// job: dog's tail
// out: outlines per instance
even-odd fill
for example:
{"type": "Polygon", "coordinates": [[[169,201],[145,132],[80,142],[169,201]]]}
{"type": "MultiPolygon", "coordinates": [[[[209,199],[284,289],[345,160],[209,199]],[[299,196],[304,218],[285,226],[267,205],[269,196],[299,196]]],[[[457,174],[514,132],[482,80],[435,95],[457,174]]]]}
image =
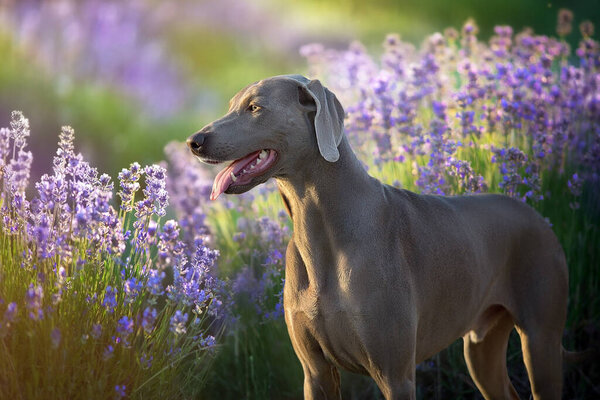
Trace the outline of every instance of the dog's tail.
{"type": "Polygon", "coordinates": [[[563,358],[563,362],[568,365],[579,364],[591,359],[595,359],[598,357],[598,353],[597,349],[591,348],[581,351],[569,351],[563,348],[562,349],[563,358]]]}

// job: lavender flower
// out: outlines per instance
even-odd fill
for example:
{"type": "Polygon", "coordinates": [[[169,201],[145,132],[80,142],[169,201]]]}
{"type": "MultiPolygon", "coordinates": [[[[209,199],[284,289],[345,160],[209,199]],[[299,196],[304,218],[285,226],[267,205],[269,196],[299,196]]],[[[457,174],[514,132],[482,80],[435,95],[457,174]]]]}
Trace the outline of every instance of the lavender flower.
{"type": "Polygon", "coordinates": [[[27,304],[26,305],[29,312],[29,317],[33,320],[40,320],[44,318],[44,313],[42,308],[43,304],[42,305],[44,295],[43,290],[41,285],[34,286],[33,284],[30,284],[25,296],[27,304]]]}
{"type": "Polygon", "coordinates": [[[112,286],[107,286],[105,291],[104,300],[103,299],[102,305],[106,308],[109,313],[113,313],[114,309],[117,305],[117,288],[113,288],[112,286]]]}
{"type": "Polygon", "coordinates": [[[560,9],[558,13],[558,17],[556,31],[558,35],[562,37],[567,35],[571,32],[572,28],[573,14],[570,10],[566,9],[560,9]]]}
{"type": "Polygon", "coordinates": [[[583,37],[586,38],[590,38],[594,33],[594,26],[592,22],[588,20],[585,20],[579,25],[580,31],[583,37]]]}
{"type": "Polygon", "coordinates": [[[163,286],[162,282],[165,277],[165,272],[160,272],[156,270],[150,270],[149,273],[146,284],[146,286],[151,294],[155,296],[159,296],[163,294],[163,286]]]}
{"type": "Polygon", "coordinates": [[[168,220],[163,225],[161,230],[158,234],[158,241],[157,245],[158,251],[159,263],[165,265],[170,264],[172,257],[178,257],[184,251],[185,245],[183,242],[179,241],[179,232],[180,234],[179,224],[174,220],[168,220]]]}
{"type": "Polygon", "coordinates": [[[103,360],[106,361],[113,357],[114,353],[114,348],[111,344],[107,345],[103,352],[103,360]]]}
{"type": "Polygon", "coordinates": [[[119,336],[119,338],[123,343],[126,348],[130,346],[129,336],[133,333],[134,323],[132,319],[125,315],[121,317],[118,321],[117,326],[117,333],[119,336]]]}
{"type": "Polygon", "coordinates": [[[206,247],[202,240],[196,241],[196,250],[190,263],[185,255],[178,256],[174,268],[174,283],[167,288],[169,298],[176,302],[182,302],[186,305],[193,305],[197,307],[203,307],[208,302],[216,296],[215,289],[219,286],[219,281],[212,275],[212,269],[214,268],[219,252],[206,247]]]}
{"type": "Polygon", "coordinates": [[[10,125],[11,129],[10,134],[11,139],[14,141],[14,145],[17,149],[22,150],[26,143],[26,138],[30,136],[30,131],[29,120],[19,111],[13,111],[11,114],[11,120],[10,125]]]}
{"type": "Polygon", "coordinates": [[[129,169],[122,169],[118,176],[121,187],[121,191],[117,194],[121,197],[121,209],[124,211],[131,211],[135,194],[140,188],[139,182],[140,176],[140,166],[136,161],[130,165],[129,169]]]}
{"type": "Polygon", "coordinates": [[[172,205],[178,220],[178,224],[181,231],[182,241],[189,247],[194,247],[194,242],[207,236],[209,231],[205,221],[206,217],[205,210],[212,185],[212,181],[184,144],[172,142],[165,147],[165,152],[169,161],[169,178],[166,182],[172,205]]]}
{"type": "Polygon", "coordinates": [[[204,348],[209,349],[215,346],[216,345],[216,341],[215,337],[211,335],[207,335],[207,336],[203,337],[205,336],[200,337],[199,343],[200,347],[204,348]]]}
{"type": "Polygon", "coordinates": [[[94,339],[99,339],[101,335],[102,331],[102,325],[100,324],[93,324],[92,328],[91,335],[94,339]]]}
{"type": "Polygon", "coordinates": [[[9,154],[10,150],[11,131],[7,128],[0,128],[0,167],[2,167],[7,163],[5,161],[9,154]]]}
{"type": "Polygon", "coordinates": [[[157,216],[161,217],[165,215],[165,210],[168,203],[168,194],[165,189],[166,185],[166,170],[162,167],[158,165],[153,165],[145,167],[146,181],[146,186],[143,191],[145,198],[142,202],[138,202],[139,206],[136,209],[136,214],[137,218],[149,215],[153,212],[157,216]],[[147,208],[152,206],[152,209],[147,208]]]}
{"type": "Polygon", "coordinates": [[[126,385],[122,384],[124,385],[116,385],[115,388],[115,399],[121,399],[125,397],[126,397],[126,385]]]}
{"type": "Polygon", "coordinates": [[[153,357],[152,355],[148,355],[145,353],[144,352],[140,358],[140,363],[143,369],[147,369],[151,368],[152,365],[153,357]]]}
{"type": "Polygon", "coordinates": [[[575,200],[569,203],[570,209],[576,210],[580,208],[580,203],[576,200],[581,196],[583,183],[583,179],[581,179],[577,173],[574,173],[571,178],[567,181],[567,185],[570,193],[572,194],[575,200]]]}
{"type": "Polygon", "coordinates": [[[7,333],[9,328],[11,327],[12,323],[16,321],[17,315],[18,310],[16,302],[11,302],[7,307],[2,318],[0,322],[0,338],[4,337],[7,333]]]}
{"type": "Polygon", "coordinates": [[[522,196],[521,200],[525,201],[528,197],[536,201],[543,199],[540,194],[539,171],[537,165],[529,161],[527,155],[517,148],[512,147],[508,149],[493,149],[494,156],[492,158],[492,162],[500,163],[500,171],[502,175],[502,180],[498,185],[503,189],[508,196],[515,197],[522,196]],[[525,194],[521,196],[521,187],[525,188],[525,194]]]}
{"type": "Polygon", "coordinates": [[[176,310],[175,314],[171,317],[170,322],[170,330],[177,335],[186,334],[186,325],[188,318],[188,313],[183,314],[180,310],[176,310]]]}
{"type": "Polygon", "coordinates": [[[75,157],[74,148],[74,138],[75,134],[73,129],[69,126],[63,126],[59,135],[59,140],[57,152],[54,158],[53,163],[55,171],[65,174],[67,166],[72,167],[77,166],[79,159],[75,157]]]}
{"type": "Polygon", "coordinates": [[[461,42],[463,49],[461,50],[465,57],[469,57],[475,50],[475,46],[477,42],[476,36],[478,33],[478,27],[472,19],[468,19],[465,23],[462,28],[462,38],[461,42]]]}
{"type": "Polygon", "coordinates": [[[133,320],[131,320],[128,316],[124,316],[119,319],[117,327],[117,333],[126,336],[132,333],[133,331],[133,320]]]}
{"type": "Polygon", "coordinates": [[[461,189],[468,193],[478,193],[487,191],[487,185],[484,179],[481,175],[477,175],[473,170],[471,165],[468,161],[460,160],[450,157],[447,161],[448,172],[450,176],[458,177],[461,189]]]}
{"type": "Polygon", "coordinates": [[[5,171],[8,178],[8,186],[10,189],[13,196],[17,195],[24,192],[28,185],[29,181],[31,165],[33,160],[32,153],[20,149],[17,154],[17,159],[11,159],[5,171]]]}
{"type": "Polygon", "coordinates": [[[154,328],[156,320],[157,315],[157,311],[155,308],[147,307],[144,310],[141,323],[142,327],[147,334],[150,334],[154,328]]]}
{"type": "Polygon", "coordinates": [[[129,304],[134,302],[138,296],[143,287],[143,285],[137,278],[133,277],[125,280],[124,287],[125,299],[125,303],[129,304]]]}

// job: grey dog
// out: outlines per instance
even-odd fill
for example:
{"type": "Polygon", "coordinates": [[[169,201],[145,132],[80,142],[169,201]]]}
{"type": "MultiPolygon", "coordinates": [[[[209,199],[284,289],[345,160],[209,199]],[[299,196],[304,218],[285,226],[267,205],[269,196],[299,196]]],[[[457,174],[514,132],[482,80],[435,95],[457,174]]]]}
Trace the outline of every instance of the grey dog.
{"type": "Polygon", "coordinates": [[[235,160],[216,176],[211,196],[213,200],[222,193],[239,194],[274,177],[295,229],[287,249],[284,300],[285,318],[291,341],[304,370],[304,395],[306,399],[340,399],[339,367],[373,377],[386,399],[415,399],[415,366],[461,337],[464,341],[464,354],[470,374],[486,400],[519,398],[507,375],[506,353],[509,334],[515,327],[519,335],[534,399],[557,399],[561,398],[563,349],[561,342],[567,311],[568,275],[564,252],[547,222],[528,205],[505,196],[490,194],[449,197],[417,194],[385,185],[369,175],[354,154],[343,132],[344,109],[334,95],[318,81],[295,75],[271,77],[248,86],[232,97],[228,114],[206,126],[188,139],[188,146],[200,160],[212,164],[235,160]]]}

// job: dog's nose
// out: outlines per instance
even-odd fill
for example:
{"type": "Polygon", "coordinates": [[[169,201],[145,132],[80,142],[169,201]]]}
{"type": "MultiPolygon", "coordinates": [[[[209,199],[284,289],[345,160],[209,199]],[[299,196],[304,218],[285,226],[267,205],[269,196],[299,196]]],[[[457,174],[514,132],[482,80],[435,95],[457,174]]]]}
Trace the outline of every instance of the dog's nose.
{"type": "Polygon", "coordinates": [[[207,134],[199,132],[194,134],[187,139],[187,144],[189,148],[190,148],[192,152],[198,152],[204,143],[206,135],[207,134]]]}

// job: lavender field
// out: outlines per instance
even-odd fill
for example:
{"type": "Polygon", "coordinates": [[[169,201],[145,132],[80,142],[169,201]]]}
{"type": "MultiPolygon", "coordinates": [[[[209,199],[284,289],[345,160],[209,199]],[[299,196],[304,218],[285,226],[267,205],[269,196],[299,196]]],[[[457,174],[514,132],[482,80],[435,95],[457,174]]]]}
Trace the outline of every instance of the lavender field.
{"type": "MultiPolygon", "coordinates": [[[[285,277],[285,249],[293,229],[273,181],[240,196],[222,196],[215,202],[208,200],[216,170],[196,161],[182,141],[202,124],[189,116],[202,109],[208,123],[227,104],[213,104],[220,97],[174,58],[161,40],[169,34],[163,30],[180,15],[168,6],[153,8],[142,1],[121,6],[89,0],[77,9],[77,16],[52,8],[3,8],[1,15],[15,31],[0,34],[0,49],[23,55],[37,45],[36,63],[52,83],[36,79],[24,65],[7,63],[0,71],[0,84],[24,73],[37,85],[56,88],[60,109],[84,132],[65,126],[50,135],[36,132],[45,128],[49,113],[37,105],[28,112],[26,91],[0,103],[1,120],[9,121],[0,131],[0,398],[173,399],[211,398],[286,399],[302,398],[302,369],[293,352],[283,319],[282,290],[285,277]],[[111,140],[124,148],[139,147],[140,160],[109,150],[111,140]],[[126,38],[110,60],[103,55],[113,53],[114,37],[126,38]],[[82,106],[93,99],[95,107],[108,110],[98,115],[82,106]],[[100,119],[106,122],[97,133],[84,131],[100,119]],[[173,134],[171,138],[160,137],[160,129],[173,134]]],[[[489,39],[481,40],[476,20],[424,37],[418,46],[390,33],[374,50],[355,40],[346,45],[309,42],[310,34],[298,28],[287,39],[299,47],[294,69],[258,71],[262,73],[301,73],[321,80],[336,94],[346,109],[345,133],[370,174],[394,187],[446,196],[487,192],[502,193],[530,204],[546,218],[564,247],[571,275],[568,320],[562,343],[573,351],[596,346],[600,338],[600,114],[600,46],[591,21],[576,23],[570,10],[559,11],[554,35],[542,35],[504,25],[495,26],[489,39]]],[[[417,397],[454,400],[481,398],[465,367],[461,341],[417,367],[417,397]]],[[[600,397],[600,363],[593,361],[566,367],[563,398],[586,399],[600,397]]],[[[529,386],[517,335],[512,335],[508,351],[509,374],[520,396],[529,398],[529,386]]],[[[344,399],[383,398],[373,382],[366,378],[346,373],[342,378],[344,399]]]]}

